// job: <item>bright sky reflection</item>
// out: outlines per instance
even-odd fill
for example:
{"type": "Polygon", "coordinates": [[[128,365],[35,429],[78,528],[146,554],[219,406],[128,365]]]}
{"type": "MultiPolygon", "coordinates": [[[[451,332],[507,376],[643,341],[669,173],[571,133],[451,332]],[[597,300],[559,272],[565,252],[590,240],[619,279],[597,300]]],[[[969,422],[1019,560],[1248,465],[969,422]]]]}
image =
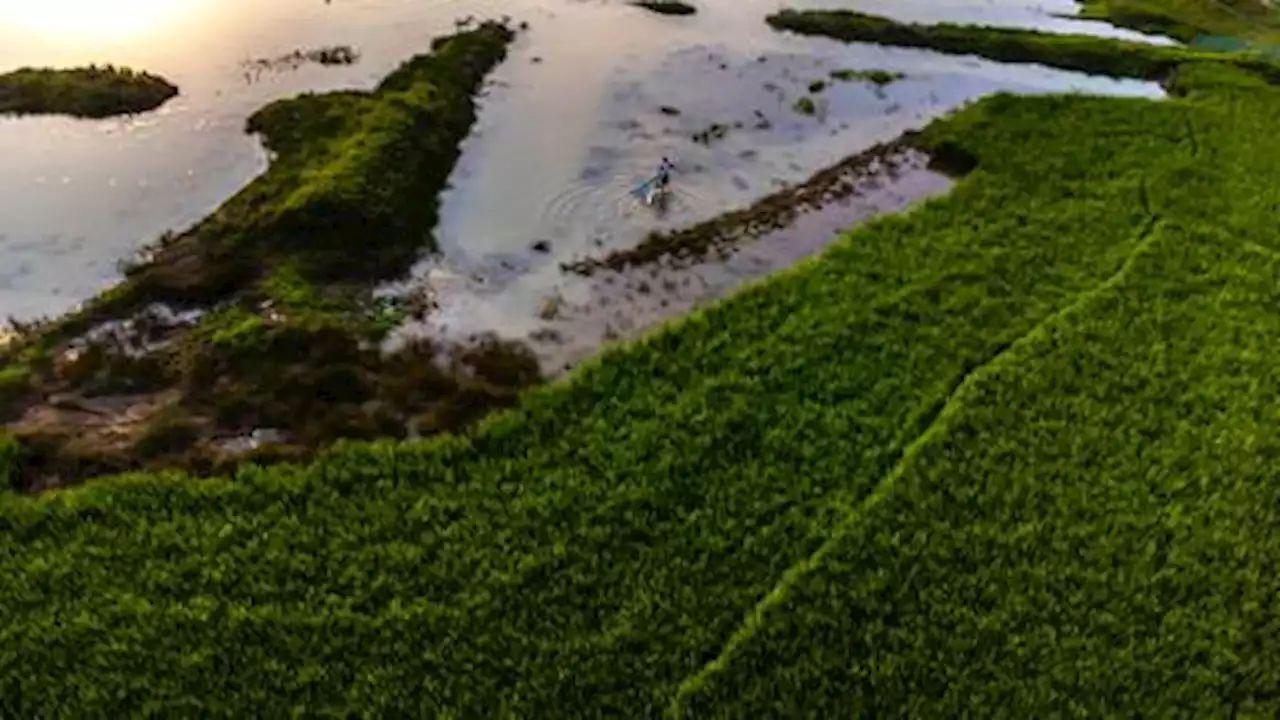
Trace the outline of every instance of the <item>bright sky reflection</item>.
{"type": "Polygon", "coordinates": [[[72,36],[84,38],[119,40],[150,30],[193,5],[192,0],[0,0],[0,26],[9,29],[20,29],[61,38],[72,36]]]}

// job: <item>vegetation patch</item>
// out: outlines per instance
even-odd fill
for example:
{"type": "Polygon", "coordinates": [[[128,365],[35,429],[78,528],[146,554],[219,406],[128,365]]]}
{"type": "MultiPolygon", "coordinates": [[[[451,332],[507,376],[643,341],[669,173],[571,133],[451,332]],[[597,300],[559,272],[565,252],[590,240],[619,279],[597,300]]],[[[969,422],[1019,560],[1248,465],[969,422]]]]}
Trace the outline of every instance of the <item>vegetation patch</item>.
{"type": "Polygon", "coordinates": [[[178,88],[159,76],[110,65],[92,66],[69,69],[23,68],[0,75],[0,114],[62,114],[86,118],[97,118],[145,112],[156,108],[178,94],[178,88]]]}
{"type": "Polygon", "coordinates": [[[671,231],[651,233],[634,248],[615,251],[599,258],[588,258],[562,264],[563,270],[589,276],[599,270],[621,271],[627,268],[654,263],[666,258],[685,261],[700,259],[712,251],[725,250],[735,244],[765,235],[790,225],[800,213],[813,210],[856,193],[867,179],[879,173],[894,173],[913,163],[923,165],[918,152],[912,149],[915,134],[908,134],[894,142],[877,145],[859,154],[843,160],[817,173],[802,184],[778,191],[746,207],[695,225],[671,231]]]}
{"type": "Polygon", "coordinates": [[[905,77],[903,73],[877,69],[866,70],[844,69],[838,69],[830,72],[830,78],[842,81],[848,81],[859,80],[873,84],[879,87],[885,86],[905,77]]]}
{"type": "Polygon", "coordinates": [[[291,458],[340,438],[403,437],[411,421],[431,431],[460,428],[493,407],[511,404],[517,390],[538,380],[537,364],[526,349],[489,340],[458,349],[418,341],[389,354],[382,351],[385,337],[416,309],[409,302],[373,298],[374,284],[404,274],[421,253],[432,250],[438,195],[475,117],[473,97],[489,70],[502,60],[514,34],[506,25],[488,23],[434,42],[432,53],[407,61],[371,92],[338,92],[279,101],[255,113],[248,122],[273,155],[270,169],[207,218],[182,234],[168,234],[127,271],[125,280],[77,314],[24,329],[0,354],[0,415],[29,451],[23,488],[34,489],[132,468],[182,467],[208,473],[238,460],[239,438],[270,430],[278,456],[291,458]],[[181,320],[173,308],[189,311],[181,320]]]}
{"type": "Polygon", "coordinates": [[[630,3],[634,6],[643,8],[652,12],[665,15],[691,15],[696,13],[698,9],[694,6],[677,0],[636,0],[630,3]]]}
{"type": "Polygon", "coordinates": [[[709,146],[723,139],[728,135],[729,127],[720,123],[714,123],[690,136],[693,142],[709,146]]]}
{"type": "Polygon", "coordinates": [[[800,115],[812,116],[816,114],[817,108],[814,100],[808,96],[802,96],[795,101],[792,106],[793,111],[800,115]]]}
{"type": "Polygon", "coordinates": [[[1088,36],[1045,33],[1027,30],[950,24],[929,25],[906,23],[846,10],[801,11],[785,9],[767,17],[767,22],[776,29],[808,35],[818,35],[851,42],[863,42],[894,46],[925,48],[946,53],[974,55],[1001,62],[1034,63],[1099,75],[1167,81],[1176,67],[1186,62],[1223,60],[1263,75],[1274,82],[1280,82],[1280,67],[1264,59],[1088,36]]]}
{"type": "Polygon", "coordinates": [[[353,48],[345,45],[338,45],[307,50],[297,49],[292,52],[271,58],[258,58],[246,61],[243,66],[247,72],[255,74],[267,71],[295,70],[305,64],[311,63],[326,66],[351,65],[359,61],[360,53],[353,48]]]}
{"type": "Polygon", "coordinates": [[[1161,34],[1189,43],[1201,35],[1230,36],[1268,44],[1280,43],[1280,15],[1272,4],[1263,0],[1227,0],[1211,2],[1196,0],[1084,0],[1080,18],[1101,20],[1143,32],[1161,34]]]}

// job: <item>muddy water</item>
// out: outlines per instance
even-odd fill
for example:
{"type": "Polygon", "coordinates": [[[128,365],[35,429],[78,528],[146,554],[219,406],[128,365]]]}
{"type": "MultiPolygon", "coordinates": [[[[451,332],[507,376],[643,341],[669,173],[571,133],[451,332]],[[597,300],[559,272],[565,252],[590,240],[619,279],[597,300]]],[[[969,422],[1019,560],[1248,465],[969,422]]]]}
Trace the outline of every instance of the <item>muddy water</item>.
{"type": "MultiPolygon", "coordinates": [[[[446,196],[439,235],[445,259],[424,263],[417,277],[439,286],[442,308],[432,330],[547,336],[540,313],[550,295],[590,304],[591,286],[563,276],[559,262],[633,243],[648,230],[701,220],[802,178],[835,160],[996,89],[1032,92],[1068,90],[1156,96],[1154,86],[1098,80],[1036,68],[1012,68],[923,52],[843,45],[773,33],[761,22],[774,0],[703,0],[698,17],[659,17],[613,0],[281,0],[49,0],[27,3],[0,2],[0,68],[111,62],[146,68],[175,80],[183,94],[156,112],[130,119],[0,118],[0,314],[24,318],[63,311],[116,280],[116,262],[165,230],[183,228],[206,214],[266,166],[258,141],[242,133],[245,117],[268,101],[306,91],[371,86],[408,56],[426,50],[430,38],[450,31],[458,17],[510,15],[533,25],[495,76],[478,125],[446,196]],[[810,81],[840,67],[897,69],[909,77],[880,91],[861,82],[838,83],[816,96],[819,113],[807,118],[790,110],[810,81]],[[362,57],[352,66],[304,65],[288,73],[246,74],[246,61],[331,45],[353,45],[362,57]],[[673,201],[665,214],[655,214],[627,194],[667,153],[678,161],[673,201]],[[723,139],[703,145],[690,138],[716,122],[729,128],[723,139]],[[530,249],[537,241],[548,241],[550,253],[530,249]]],[[[1104,25],[1051,18],[1074,11],[1070,2],[823,2],[911,20],[959,20],[1122,35],[1104,25]]],[[[548,363],[563,361],[567,352],[544,343],[548,363]]],[[[579,334],[596,338],[595,320],[579,334]]]]}

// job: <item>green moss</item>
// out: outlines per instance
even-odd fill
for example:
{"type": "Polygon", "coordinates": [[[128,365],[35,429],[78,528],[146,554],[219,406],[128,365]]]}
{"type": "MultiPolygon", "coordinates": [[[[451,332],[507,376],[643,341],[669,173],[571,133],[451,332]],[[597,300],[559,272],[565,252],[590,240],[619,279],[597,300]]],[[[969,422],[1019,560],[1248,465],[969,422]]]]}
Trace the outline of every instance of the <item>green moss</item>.
{"type": "Polygon", "coordinates": [[[831,72],[830,76],[834,79],[844,81],[861,80],[882,87],[905,77],[903,73],[889,71],[878,69],[867,70],[839,69],[831,72]]]}
{"type": "Polygon", "coordinates": [[[816,113],[816,106],[814,100],[808,96],[802,96],[795,101],[792,106],[793,111],[799,114],[811,116],[816,113]]]}
{"type": "Polygon", "coordinates": [[[634,0],[631,4],[659,14],[668,15],[691,15],[697,13],[697,7],[678,0],[634,0]]]}
{"type": "Polygon", "coordinates": [[[91,66],[71,69],[23,68],[0,75],[0,114],[64,114],[81,117],[100,118],[116,115],[140,113],[156,108],[178,93],[178,88],[162,78],[152,74],[119,67],[91,66]]]}
{"type": "Polygon", "coordinates": [[[826,81],[822,80],[814,80],[809,83],[808,88],[809,92],[815,94],[819,93],[826,89],[827,85],[826,81]]]}

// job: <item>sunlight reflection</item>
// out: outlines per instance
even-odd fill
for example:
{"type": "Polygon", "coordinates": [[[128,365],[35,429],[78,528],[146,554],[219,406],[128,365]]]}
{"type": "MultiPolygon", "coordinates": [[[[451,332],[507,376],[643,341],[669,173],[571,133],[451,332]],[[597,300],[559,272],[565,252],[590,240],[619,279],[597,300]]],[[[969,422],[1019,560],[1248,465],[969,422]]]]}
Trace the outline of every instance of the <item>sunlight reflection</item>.
{"type": "Polygon", "coordinates": [[[197,4],[196,0],[0,0],[0,27],[26,30],[54,36],[73,36],[103,39],[121,39],[153,28],[197,4]]]}

